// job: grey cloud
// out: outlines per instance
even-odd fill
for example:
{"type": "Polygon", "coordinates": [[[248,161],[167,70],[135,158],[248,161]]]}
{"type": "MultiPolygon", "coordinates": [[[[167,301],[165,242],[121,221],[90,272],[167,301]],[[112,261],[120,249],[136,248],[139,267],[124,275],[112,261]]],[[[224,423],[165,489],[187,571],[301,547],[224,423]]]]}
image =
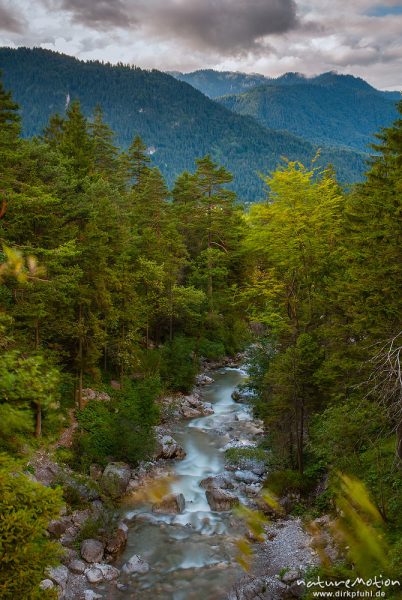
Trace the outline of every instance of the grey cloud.
{"type": "Polygon", "coordinates": [[[294,0],[219,0],[144,0],[62,0],[62,7],[72,13],[74,21],[96,29],[106,29],[110,27],[118,27],[128,29],[139,27],[163,39],[175,38],[185,40],[193,47],[199,49],[211,48],[227,54],[258,48],[260,38],[272,34],[284,33],[296,27],[297,23],[296,5],[294,0]]]}
{"type": "Polygon", "coordinates": [[[155,16],[157,26],[161,27],[166,26],[168,30],[176,35],[184,37],[193,42],[195,46],[202,46],[211,47],[225,52],[233,50],[246,50],[256,47],[260,38],[270,34],[283,33],[295,27],[297,22],[295,3],[291,0],[222,0],[218,3],[214,0],[205,0],[201,2],[196,0],[187,2],[174,2],[170,4],[162,4],[155,16]]]}
{"type": "Polygon", "coordinates": [[[111,27],[116,27],[127,28],[132,26],[136,23],[136,19],[131,8],[130,3],[123,0],[62,0],[60,8],[73,13],[73,21],[95,29],[106,30],[111,27]]]}
{"type": "Polygon", "coordinates": [[[0,30],[15,33],[23,33],[25,23],[23,18],[18,18],[16,14],[7,6],[0,1],[0,30]]]}

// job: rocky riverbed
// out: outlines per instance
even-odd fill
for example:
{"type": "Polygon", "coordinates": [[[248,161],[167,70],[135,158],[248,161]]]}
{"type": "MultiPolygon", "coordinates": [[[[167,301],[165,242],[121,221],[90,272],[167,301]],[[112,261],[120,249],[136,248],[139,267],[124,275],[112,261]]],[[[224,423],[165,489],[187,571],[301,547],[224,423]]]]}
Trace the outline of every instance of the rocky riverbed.
{"type": "Polygon", "coordinates": [[[63,565],[49,570],[42,589],[57,586],[60,600],[122,599],[161,600],[248,600],[254,598],[276,599],[301,596],[302,590],[296,581],[307,568],[319,562],[310,540],[299,519],[279,518],[266,527],[264,543],[254,543],[255,558],[251,572],[244,576],[236,560],[236,540],[249,534],[234,510],[239,503],[254,507],[263,485],[266,470],[265,461],[252,457],[227,461],[225,451],[231,448],[254,448],[263,434],[262,424],[252,418],[251,411],[238,389],[246,374],[232,362],[224,366],[214,365],[198,376],[196,386],[190,395],[164,398],[162,425],[156,429],[157,445],[154,459],[134,470],[124,463],[111,463],[103,470],[93,466],[90,479],[80,481],[74,473],[49,461],[45,455],[37,457],[34,466],[36,477],[46,483],[63,480],[86,499],[86,508],[66,514],[49,526],[49,534],[59,539],[66,549],[63,565]],[[105,493],[115,500],[124,498],[113,522],[101,521],[105,511],[101,499],[105,493]],[[156,482],[167,488],[157,498],[147,493],[156,482]],[[91,530],[90,523],[94,524],[92,536],[84,539],[82,534],[91,530]]]}

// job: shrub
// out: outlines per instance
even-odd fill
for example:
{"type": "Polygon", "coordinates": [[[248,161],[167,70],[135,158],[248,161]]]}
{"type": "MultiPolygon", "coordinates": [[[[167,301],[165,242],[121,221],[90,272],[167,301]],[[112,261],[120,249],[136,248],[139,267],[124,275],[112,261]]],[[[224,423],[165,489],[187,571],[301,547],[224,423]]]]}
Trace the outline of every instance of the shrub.
{"type": "Polygon", "coordinates": [[[181,336],[177,336],[168,344],[163,348],[162,353],[161,376],[166,383],[170,390],[185,392],[189,391],[194,384],[194,380],[199,368],[199,362],[194,358],[195,340],[181,336]]]}
{"type": "Polygon", "coordinates": [[[86,469],[91,463],[98,463],[104,466],[112,459],[126,461],[135,464],[149,457],[152,451],[154,442],[152,430],[153,425],[157,424],[159,412],[155,401],[161,390],[160,381],[156,376],[136,383],[126,381],[121,391],[115,393],[114,399],[109,402],[94,400],[88,403],[86,407],[78,413],[77,418],[80,427],[76,435],[74,447],[77,462],[86,469]]]}
{"type": "Polygon", "coordinates": [[[54,594],[39,590],[38,584],[44,577],[45,567],[56,565],[63,552],[59,543],[48,539],[46,530],[48,523],[59,515],[62,503],[60,490],[55,490],[47,488],[38,483],[32,481],[22,473],[18,464],[2,454],[0,458],[0,597],[4,600],[13,600],[20,598],[26,600],[35,600],[41,598],[53,598],[54,594]]]}

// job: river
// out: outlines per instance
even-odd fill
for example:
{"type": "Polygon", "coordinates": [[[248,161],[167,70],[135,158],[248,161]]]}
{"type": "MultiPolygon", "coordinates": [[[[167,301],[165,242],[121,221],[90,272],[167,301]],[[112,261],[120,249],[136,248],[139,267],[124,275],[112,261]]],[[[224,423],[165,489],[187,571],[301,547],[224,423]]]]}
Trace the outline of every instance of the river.
{"type": "Polygon", "coordinates": [[[187,421],[182,421],[173,426],[171,433],[186,451],[185,460],[173,461],[171,467],[174,478],[170,491],[184,494],[186,502],[184,513],[177,515],[162,515],[152,513],[150,506],[131,506],[125,503],[123,515],[131,519],[128,543],[124,554],[116,566],[121,567],[134,553],[142,556],[150,566],[148,573],[122,578],[126,588],[116,592],[112,599],[161,600],[222,600],[239,575],[240,568],[235,559],[236,549],[234,542],[242,533],[241,525],[231,512],[212,512],[208,504],[204,489],[199,486],[201,479],[224,472],[225,464],[223,447],[232,439],[247,439],[252,419],[250,410],[246,405],[235,403],[230,395],[247,374],[241,369],[225,368],[211,372],[214,382],[203,389],[203,399],[213,405],[215,414],[187,421]]]}

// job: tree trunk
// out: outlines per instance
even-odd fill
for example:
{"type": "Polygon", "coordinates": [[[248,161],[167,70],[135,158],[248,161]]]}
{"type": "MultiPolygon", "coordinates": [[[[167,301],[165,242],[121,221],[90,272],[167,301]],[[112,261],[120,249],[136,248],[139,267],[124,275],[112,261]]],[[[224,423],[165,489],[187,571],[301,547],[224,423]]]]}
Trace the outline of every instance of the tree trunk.
{"type": "Polygon", "coordinates": [[[80,326],[79,339],[79,369],[78,400],[78,406],[81,411],[83,407],[82,389],[83,391],[83,348],[82,325],[82,304],[80,304],[79,311],[79,322],[80,326]]]}
{"type": "Polygon", "coordinates": [[[38,403],[35,405],[36,409],[36,418],[35,433],[35,437],[39,438],[40,436],[41,438],[42,430],[42,409],[41,404],[38,403]]]}

